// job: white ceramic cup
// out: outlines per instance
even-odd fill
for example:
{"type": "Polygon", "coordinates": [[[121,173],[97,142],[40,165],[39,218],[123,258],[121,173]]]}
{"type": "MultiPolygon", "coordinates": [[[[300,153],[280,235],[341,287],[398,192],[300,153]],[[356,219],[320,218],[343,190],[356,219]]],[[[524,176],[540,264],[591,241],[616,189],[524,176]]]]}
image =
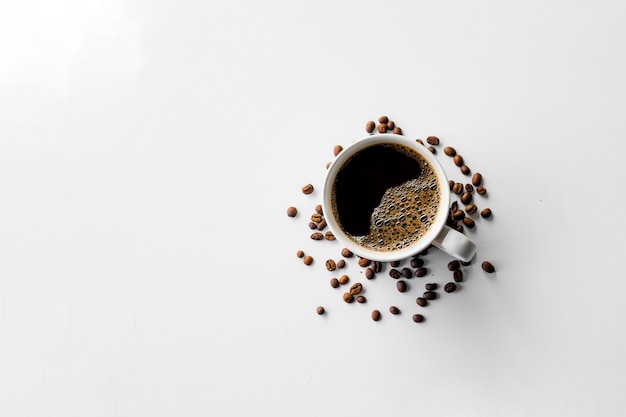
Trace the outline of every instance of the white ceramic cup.
{"type": "Polygon", "coordinates": [[[435,156],[424,146],[413,140],[400,135],[390,134],[376,134],[357,140],[342,150],[328,167],[323,188],[323,200],[322,205],[325,219],[330,229],[338,240],[348,249],[359,256],[375,261],[385,262],[403,259],[417,254],[432,245],[442,250],[455,258],[465,261],[470,261],[476,251],[476,244],[465,235],[451,228],[446,225],[450,204],[450,189],[445,172],[435,156]],[[332,203],[332,190],[338,173],[346,162],[359,151],[377,144],[396,144],[403,145],[416,151],[431,165],[439,182],[440,194],[440,203],[434,219],[425,234],[411,245],[392,251],[380,251],[371,249],[359,244],[344,232],[335,216],[332,203]]]}

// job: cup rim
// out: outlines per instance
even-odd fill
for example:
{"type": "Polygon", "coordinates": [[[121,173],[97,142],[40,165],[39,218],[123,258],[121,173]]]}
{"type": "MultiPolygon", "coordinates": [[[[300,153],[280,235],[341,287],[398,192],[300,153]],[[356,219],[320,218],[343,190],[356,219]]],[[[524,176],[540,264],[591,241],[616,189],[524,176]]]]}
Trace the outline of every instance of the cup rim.
{"type": "Polygon", "coordinates": [[[443,168],[438,160],[425,146],[414,140],[401,135],[387,133],[367,136],[356,140],[344,148],[329,165],[323,182],[322,208],[327,225],[338,241],[358,256],[374,261],[386,262],[403,259],[418,254],[429,246],[445,226],[448,216],[448,209],[450,198],[450,191],[447,177],[443,168]],[[408,247],[395,251],[390,252],[369,250],[358,244],[351,239],[342,231],[332,213],[331,192],[334,179],[339,170],[348,159],[357,152],[370,146],[384,143],[401,144],[413,149],[431,164],[438,178],[441,191],[440,209],[433,223],[427,232],[419,241],[408,247]]]}

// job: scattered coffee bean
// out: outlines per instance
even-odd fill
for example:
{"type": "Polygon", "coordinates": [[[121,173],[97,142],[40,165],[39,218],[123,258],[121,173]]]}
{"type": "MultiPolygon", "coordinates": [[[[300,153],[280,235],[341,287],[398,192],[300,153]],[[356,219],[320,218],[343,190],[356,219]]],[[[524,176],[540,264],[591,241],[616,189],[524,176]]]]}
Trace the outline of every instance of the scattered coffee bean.
{"type": "Polygon", "coordinates": [[[365,303],[367,301],[365,296],[359,295],[358,297],[357,295],[356,301],[359,303],[365,303]]]}
{"type": "Polygon", "coordinates": [[[330,161],[328,162],[327,162],[325,166],[327,170],[331,164],[331,161],[330,161]]]}
{"type": "Polygon", "coordinates": [[[400,313],[400,310],[395,306],[390,306],[389,309],[390,313],[394,315],[396,315],[400,313]]]}
{"type": "Polygon", "coordinates": [[[296,254],[298,258],[303,258],[305,254],[304,253],[302,250],[298,250],[296,254]]]}
{"type": "Polygon", "coordinates": [[[377,129],[379,133],[386,133],[388,129],[386,123],[380,123],[377,129]]]}
{"type": "Polygon", "coordinates": [[[337,156],[343,149],[344,148],[340,145],[336,145],[333,150],[334,156],[337,156]]]}
{"type": "Polygon", "coordinates": [[[377,273],[381,272],[382,270],[382,263],[379,261],[372,261],[371,264],[371,266],[374,272],[377,273]]]}
{"type": "Polygon", "coordinates": [[[308,255],[304,257],[303,261],[306,266],[311,265],[313,262],[313,257],[309,255],[308,255]]]}
{"type": "Polygon", "coordinates": [[[436,292],[432,291],[427,291],[423,293],[423,298],[425,298],[427,300],[435,300],[437,296],[436,292]]]}
{"type": "Polygon", "coordinates": [[[424,298],[423,297],[419,297],[415,299],[418,306],[424,307],[428,305],[428,301],[424,298]]]}
{"type": "Polygon", "coordinates": [[[460,167],[464,165],[464,161],[462,156],[460,154],[456,154],[453,159],[456,166],[460,167]]]}
{"type": "Polygon", "coordinates": [[[290,206],[289,208],[288,206],[287,213],[288,217],[295,217],[297,215],[297,211],[298,212],[296,207],[290,206]]]}
{"type": "Polygon", "coordinates": [[[478,186],[476,189],[476,191],[479,195],[484,196],[487,192],[486,188],[483,186],[478,186]]]}
{"type": "Polygon", "coordinates": [[[490,208],[486,208],[482,210],[480,214],[482,218],[487,218],[491,217],[492,213],[491,209],[490,208]]]}
{"type": "Polygon", "coordinates": [[[449,282],[445,284],[444,289],[445,292],[448,293],[454,292],[457,288],[457,285],[453,282],[449,282]]]}
{"type": "Polygon", "coordinates": [[[454,157],[456,154],[456,150],[452,147],[448,146],[444,148],[444,152],[447,156],[454,157]]]}
{"type": "Polygon", "coordinates": [[[394,268],[392,268],[389,272],[390,277],[391,277],[394,279],[399,279],[401,276],[402,275],[400,271],[394,268]]]}
{"type": "Polygon", "coordinates": [[[317,204],[315,208],[315,212],[320,213],[318,214],[323,215],[323,209],[321,204],[317,204]]]}
{"type": "Polygon", "coordinates": [[[325,229],[327,225],[327,223],[325,219],[322,219],[317,225],[317,229],[321,231],[325,229]]]}
{"type": "Polygon", "coordinates": [[[425,289],[428,291],[434,291],[438,288],[438,284],[436,283],[429,283],[425,284],[425,289]]]}
{"type": "Polygon", "coordinates": [[[462,282],[463,280],[463,273],[461,269],[458,269],[453,272],[453,278],[455,282],[462,282]]]}
{"type": "Polygon", "coordinates": [[[350,294],[355,295],[361,293],[363,288],[361,283],[357,282],[350,287],[350,294]]]}
{"type": "Polygon", "coordinates": [[[466,165],[465,164],[460,167],[461,173],[465,175],[469,175],[471,173],[471,169],[466,165]]]}
{"type": "Polygon", "coordinates": [[[316,310],[316,311],[318,315],[323,315],[325,312],[325,310],[323,306],[318,306],[316,310]]]}
{"type": "Polygon", "coordinates": [[[484,261],[481,266],[484,271],[488,273],[492,273],[495,272],[495,268],[492,263],[488,262],[489,261],[484,261]]]}
{"type": "Polygon", "coordinates": [[[377,321],[379,321],[381,317],[381,314],[379,310],[373,310],[371,314],[372,320],[377,321]]]}
{"type": "Polygon", "coordinates": [[[429,146],[428,149],[432,154],[436,154],[437,152],[435,147],[431,146],[429,146]]]}
{"type": "Polygon", "coordinates": [[[453,180],[449,180],[448,183],[450,190],[452,191],[454,187],[455,183],[453,180]]]}
{"type": "Polygon", "coordinates": [[[431,145],[435,145],[435,146],[439,145],[440,142],[438,137],[434,136],[430,136],[425,140],[431,145]]]}
{"type": "Polygon", "coordinates": [[[367,133],[372,133],[375,129],[376,125],[374,121],[368,121],[366,124],[366,128],[365,128],[367,133]]]}
{"type": "Polygon", "coordinates": [[[452,214],[452,218],[455,220],[462,220],[465,216],[465,214],[463,210],[457,210],[452,214]]]}
{"type": "Polygon", "coordinates": [[[399,266],[400,266],[401,262],[400,260],[393,260],[395,261],[390,261],[390,266],[395,268],[399,266]]]}
{"type": "Polygon", "coordinates": [[[331,277],[330,283],[331,287],[336,288],[338,288],[340,285],[340,283],[338,279],[334,277],[332,279],[331,277]]]}
{"type": "Polygon", "coordinates": [[[466,227],[470,228],[474,228],[475,226],[475,222],[472,218],[468,217],[464,217],[466,218],[463,218],[463,222],[466,227]]]}
{"type": "Polygon", "coordinates": [[[322,240],[324,239],[324,235],[322,233],[318,232],[314,232],[310,237],[314,240],[322,240]]]}
{"type": "Polygon", "coordinates": [[[382,115],[384,116],[380,116],[378,120],[380,124],[381,123],[386,123],[384,124],[388,123],[389,119],[388,116],[382,115]]]}
{"type": "Polygon", "coordinates": [[[390,119],[387,123],[387,126],[388,130],[393,131],[393,130],[395,127],[395,122],[391,120],[390,119]]]}
{"type": "Polygon", "coordinates": [[[393,133],[398,135],[402,135],[402,130],[401,128],[396,126],[393,130],[393,133]]]}
{"type": "Polygon", "coordinates": [[[311,216],[311,221],[317,223],[319,223],[322,219],[323,218],[321,214],[317,213],[313,213],[311,216]]]}
{"type": "Polygon", "coordinates": [[[478,186],[482,185],[482,175],[479,173],[475,173],[472,177],[472,183],[474,186],[478,186]]]}
{"type": "Polygon", "coordinates": [[[344,285],[346,285],[349,281],[349,276],[344,274],[343,276],[342,274],[338,280],[339,284],[344,285]]]}
{"type": "Polygon", "coordinates": [[[397,290],[400,292],[405,292],[407,289],[407,285],[406,281],[402,280],[399,280],[396,284],[397,290]]]}
{"type": "Polygon", "coordinates": [[[313,185],[312,184],[308,184],[303,187],[302,188],[302,192],[307,195],[313,193],[314,189],[313,185]]]}
{"type": "Polygon", "coordinates": [[[454,229],[460,233],[464,233],[464,229],[462,225],[457,225],[454,229]]]}
{"type": "Polygon", "coordinates": [[[412,317],[413,321],[417,323],[425,321],[424,320],[424,316],[420,314],[414,314],[412,317]]]}
{"type": "Polygon", "coordinates": [[[408,268],[407,269],[406,267],[402,269],[401,272],[402,277],[406,278],[410,278],[413,276],[413,272],[408,268]]]}
{"type": "Polygon", "coordinates": [[[465,185],[465,190],[470,193],[474,191],[474,187],[473,185],[468,183],[468,184],[465,185]]]}
{"type": "Polygon", "coordinates": [[[450,207],[450,210],[453,214],[458,208],[458,203],[457,201],[453,201],[450,207]]]}
{"type": "Polygon", "coordinates": [[[453,260],[449,262],[447,266],[448,266],[448,270],[452,271],[456,270],[460,268],[460,261],[458,260],[453,260]]]}
{"type": "Polygon", "coordinates": [[[464,184],[456,182],[452,188],[452,192],[455,194],[460,195],[463,190],[463,185],[464,184]]]}
{"type": "Polygon", "coordinates": [[[359,266],[364,267],[368,267],[371,263],[372,262],[368,259],[364,258],[359,258],[358,263],[359,266]]]}
{"type": "Polygon", "coordinates": [[[423,266],[424,264],[424,260],[418,257],[413,257],[412,259],[411,257],[410,263],[411,267],[415,268],[419,268],[423,266]]]}
{"type": "Polygon", "coordinates": [[[336,262],[337,264],[337,268],[340,269],[344,268],[346,264],[345,261],[346,260],[341,259],[336,262]]]}
{"type": "Polygon", "coordinates": [[[365,274],[366,278],[370,280],[374,278],[375,276],[374,270],[370,267],[368,267],[365,272],[365,274]]]}
{"type": "Polygon", "coordinates": [[[343,295],[343,300],[347,303],[352,303],[354,300],[354,296],[348,292],[345,292],[343,295]]]}
{"type": "Polygon", "coordinates": [[[465,207],[465,211],[468,215],[472,215],[473,214],[477,211],[477,207],[475,204],[471,203],[465,207]]]}
{"type": "Polygon", "coordinates": [[[313,222],[309,222],[308,227],[309,225],[309,228],[313,230],[317,229],[317,224],[313,222]]]}
{"type": "Polygon", "coordinates": [[[347,248],[343,248],[341,251],[341,255],[346,258],[351,258],[353,255],[353,253],[348,249],[347,248]]]}
{"type": "Polygon", "coordinates": [[[466,205],[470,203],[471,203],[473,198],[471,193],[469,192],[464,192],[461,197],[460,199],[462,203],[466,205]]]}
{"type": "Polygon", "coordinates": [[[421,267],[419,267],[415,272],[415,276],[418,277],[424,277],[427,273],[428,272],[427,268],[421,267]]]}
{"type": "Polygon", "coordinates": [[[332,259],[328,259],[325,264],[328,271],[332,271],[336,270],[336,262],[332,259]]]}
{"type": "Polygon", "coordinates": [[[325,239],[329,241],[333,241],[337,239],[331,231],[327,231],[325,234],[325,239]]]}

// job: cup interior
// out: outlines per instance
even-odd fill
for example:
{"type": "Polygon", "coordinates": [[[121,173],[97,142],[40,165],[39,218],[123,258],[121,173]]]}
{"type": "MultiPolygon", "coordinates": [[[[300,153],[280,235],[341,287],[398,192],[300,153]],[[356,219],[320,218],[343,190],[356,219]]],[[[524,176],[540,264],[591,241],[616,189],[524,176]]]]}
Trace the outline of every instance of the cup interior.
{"type": "MultiPolygon", "coordinates": [[[[341,151],[328,167],[323,187],[323,199],[322,204],[324,215],[328,226],[335,236],[344,246],[359,256],[372,260],[384,262],[402,259],[417,254],[428,247],[444,227],[447,219],[450,196],[448,181],[444,171],[436,157],[424,146],[414,140],[400,135],[390,134],[376,134],[355,141],[341,151]],[[439,206],[435,217],[426,233],[418,240],[409,246],[391,251],[373,250],[359,244],[345,233],[340,226],[333,209],[332,196],[333,187],[338,173],[347,161],[358,152],[371,146],[379,144],[394,144],[403,145],[414,150],[431,165],[439,183],[440,193],[439,206]]],[[[362,185],[367,189],[367,183],[362,185]]]]}

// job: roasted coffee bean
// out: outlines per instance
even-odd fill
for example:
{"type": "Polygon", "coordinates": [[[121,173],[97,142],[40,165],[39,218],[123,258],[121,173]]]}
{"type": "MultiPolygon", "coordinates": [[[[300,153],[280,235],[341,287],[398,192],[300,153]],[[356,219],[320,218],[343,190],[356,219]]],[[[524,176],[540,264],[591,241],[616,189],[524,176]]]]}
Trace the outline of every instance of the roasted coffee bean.
{"type": "Polygon", "coordinates": [[[379,321],[381,317],[381,314],[379,310],[373,310],[371,314],[372,320],[377,321],[379,321]]]}
{"type": "Polygon", "coordinates": [[[364,258],[359,258],[358,263],[359,266],[364,267],[368,267],[371,263],[372,262],[368,259],[364,258]]]}
{"type": "Polygon", "coordinates": [[[317,229],[321,231],[325,229],[327,225],[327,223],[325,219],[322,219],[317,225],[317,229]]]}
{"type": "Polygon", "coordinates": [[[460,199],[462,203],[466,205],[470,203],[471,203],[473,198],[471,193],[470,192],[466,192],[462,194],[460,199]]]}
{"type": "Polygon", "coordinates": [[[312,184],[308,184],[302,187],[302,192],[307,195],[313,193],[314,189],[314,188],[312,184]]]}
{"type": "Polygon", "coordinates": [[[425,298],[427,300],[434,300],[438,297],[437,296],[436,292],[432,291],[427,291],[423,293],[423,298],[425,298]]]}
{"type": "Polygon", "coordinates": [[[469,184],[465,184],[465,190],[470,193],[474,191],[474,187],[473,185],[468,183],[469,184]]]}
{"type": "Polygon", "coordinates": [[[372,133],[375,129],[376,125],[374,121],[368,121],[366,124],[366,128],[365,128],[367,133],[372,133]]]}
{"type": "Polygon", "coordinates": [[[340,283],[338,279],[334,277],[332,279],[331,277],[330,283],[331,287],[336,288],[338,288],[340,285],[340,283]]]}
{"type": "Polygon", "coordinates": [[[338,280],[339,284],[344,285],[346,285],[349,281],[349,276],[344,274],[343,276],[342,274],[338,280]]]}
{"type": "Polygon", "coordinates": [[[350,294],[355,295],[356,295],[362,292],[362,284],[358,282],[357,282],[350,287],[350,294]]]}
{"type": "Polygon", "coordinates": [[[296,254],[298,258],[303,258],[305,254],[304,253],[302,250],[298,250],[296,254]]]}
{"type": "Polygon", "coordinates": [[[365,272],[365,274],[366,278],[370,280],[374,278],[375,278],[375,274],[373,269],[370,267],[368,267],[365,272]]]}
{"type": "Polygon", "coordinates": [[[464,184],[456,182],[458,183],[455,183],[452,189],[452,192],[458,195],[463,191],[463,185],[464,184]]]}
{"type": "Polygon", "coordinates": [[[390,129],[392,132],[395,127],[395,122],[391,120],[390,119],[387,123],[387,127],[389,131],[390,129]]]}
{"type": "Polygon", "coordinates": [[[354,300],[354,296],[348,292],[345,292],[343,295],[343,300],[347,303],[352,303],[354,300]]]}
{"type": "Polygon", "coordinates": [[[323,209],[321,204],[317,204],[315,208],[315,212],[320,213],[318,214],[323,215],[323,209]]]}
{"type": "Polygon", "coordinates": [[[487,218],[491,217],[492,213],[491,209],[490,208],[486,208],[482,210],[480,214],[481,214],[481,217],[486,218],[487,218]]]}
{"type": "Polygon", "coordinates": [[[447,266],[448,266],[448,270],[452,271],[456,270],[460,268],[460,261],[458,260],[453,260],[449,262],[447,266]]]}
{"type": "Polygon", "coordinates": [[[455,220],[462,220],[465,216],[465,214],[463,210],[457,210],[452,214],[452,218],[455,220]]]}
{"type": "Polygon", "coordinates": [[[424,307],[428,305],[428,301],[424,298],[423,297],[419,297],[415,299],[418,306],[424,307]]]}
{"type": "Polygon", "coordinates": [[[454,157],[456,154],[456,150],[452,147],[448,146],[444,148],[444,152],[447,156],[454,157]]]}
{"type": "Polygon", "coordinates": [[[414,314],[412,317],[413,321],[417,323],[425,321],[424,320],[424,316],[420,314],[414,314]]]}
{"type": "Polygon", "coordinates": [[[314,232],[310,237],[314,240],[322,240],[324,239],[324,235],[322,233],[318,232],[314,232]]]}
{"type": "Polygon", "coordinates": [[[475,222],[472,218],[468,217],[465,217],[463,220],[464,225],[469,228],[474,228],[475,226],[475,222]]]}
{"type": "Polygon", "coordinates": [[[382,270],[382,263],[379,261],[372,261],[371,266],[374,272],[377,273],[381,272],[382,270]]]}
{"type": "Polygon", "coordinates": [[[464,233],[464,229],[462,225],[457,225],[454,229],[460,233],[464,233]]]}
{"type": "Polygon", "coordinates": [[[313,230],[317,229],[317,224],[313,222],[309,222],[308,227],[309,225],[309,228],[313,230]]]}
{"type": "Polygon", "coordinates": [[[424,260],[418,257],[413,257],[412,259],[411,257],[410,263],[411,267],[415,268],[419,268],[423,266],[424,264],[424,260]]]}
{"type": "Polygon", "coordinates": [[[492,263],[491,263],[488,261],[484,261],[481,266],[484,271],[488,273],[492,273],[495,272],[495,268],[492,263]]]}
{"type": "Polygon", "coordinates": [[[420,139],[416,139],[416,142],[422,145],[423,146],[424,146],[424,142],[420,139]]]}
{"type": "Polygon", "coordinates": [[[392,268],[389,272],[390,277],[391,277],[394,279],[399,279],[401,276],[402,275],[400,271],[394,268],[392,268]]]}
{"type": "Polygon", "coordinates": [[[343,149],[344,148],[340,145],[336,145],[333,150],[334,156],[337,156],[343,149]]]}
{"type": "Polygon", "coordinates": [[[298,212],[296,207],[290,206],[289,208],[288,206],[287,213],[288,217],[295,217],[297,215],[297,211],[298,212]]]}
{"type": "Polygon", "coordinates": [[[457,201],[453,201],[451,204],[450,209],[450,210],[453,214],[458,208],[458,203],[457,201]]]}
{"type": "Polygon", "coordinates": [[[401,271],[401,273],[402,277],[406,278],[410,278],[413,276],[413,272],[408,268],[403,268],[401,271]]]}
{"type": "Polygon", "coordinates": [[[463,266],[467,266],[471,265],[471,260],[469,261],[461,261],[461,265],[463,266]]]}
{"type": "Polygon", "coordinates": [[[468,215],[472,215],[473,214],[477,211],[477,207],[475,204],[471,203],[465,207],[465,211],[468,215]]]}
{"type": "Polygon", "coordinates": [[[469,175],[471,173],[471,169],[466,165],[465,164],[460,167],[461,173],[465,175],[469,175]]]}
{"type": "Polygon", "coordinates": [[[337,268],[339,269],[344,268],[346,264],[345,265],[345,260],[341,259],[336,262],[337,264],[337,268]]]}
{"type": "Polygon", "coordinates": [[[331,161],[330,161],[328,162],[327,162],[325,166],[327,170],[331,164],[331,161]]]}
{"type": "Polygon", "coordinates": [[[386,123],[380,123],[377,129],[379,133],[386,133],[388,129],[386,123]]]}
{"type": "Polygon", "coordinates": [[[393,260],[395,261],[390,261],[390,266],[395,268],[396,267],[400,266],[401,262],[400,260],[393,260]]]}
{"type": "Polygon", "coordinates": [[[308,255],[304,257],[303,261],[306,266],[311,265],[313,262],[313,257],[309,255],[308,255]]]}
{"type": "Polygon", "coordinates": [[[327,231],[325,234],[325,239],[329,241],[333,241],[337,239],[336,238],[332,232],[333,231],[327,231]]]}
{"type": "Polygon", "coordinates": [[[341,255],[346,258],[351,258],[353,255],[353,253],[348,249],[347,248],[343,248],[341,251],[341,255]]]}
{"type": "Polygon", "coordinates": [[[463,273],[461,269],[458,269],[453,272],[453,278],[455,282],[462,282],[463,280],[463,273]]]}
{"type": "Polygon", "coordinates": [[[390,306],[389,309],[390,313],[394,315],[396,315],[400,313],[400,310],[395,306],[390,306]]]}
{"type": "Polygon", "coordinates": [[[431,145],[435,145],[435,146],[439,145],[440,142],[438,137],[434,136],[430,136],[425,140],[431,145]]]}
{"type": "Polygon", "coordinates": [[[359,303],[365,303],[367,301],[365,296],[359,295],[358,297],[357,295],[356,301],[359,303]]]}
{"type": "Polygon", "coordinates": [[[313,213],[311,216],[311,221],[316,222],[314,223],[319,223],[322,219],[323,218],[321,214],[317,213],[313,213]]]}
{"type": "Polygon", "coordinates": [[[428,272],[426,268],[422,267],[419,267],[415,272],[415,276],[418,277],[424,277],[427,273],[428,272]]]}
{"type": "Polygon", "coordinates": [[[460,167],[464,165],[464,161],[462,156],[460,154],[456,154],[453,159],[456,166],[460,167]]]}
{"type": "Polygon", "coordinates": [[[448,293],[454,292],[457,288],[457,285],[453,282],[449,282],[445,284],[444,289],[445,292],[448,293]]]}
{"type": "Polygon", "coordinates": [[[436,283],[429,283],[425,284],[425,289],[428,291],[434,291],[438,288],[438,284],[436,283]]]}
{"type": "Polygon", "coordinates": [[[448,181],[449,189],[452,191],[454,187],[455,183],[453,180],[450,180],[448,181]]]}
{"type": "Polygon", "coordinates": [[[487,192],[486,188],[483,186],[478,186],[476,189],[476,191],[479,195],[484,196],[487,192]]]}
{"type": "Polygon", "coordinates": [[[406,281],[400,280],[396,283],[397,290],[400,292],[404,292],[407,290],[407,286],[406,281]]]}
{"type": "Polygon", "coordinates": [[[381,123],[386,123],[384,124],[388,123],[389,119],[388,116],[382,115],[384,116],[380,116],[378,120],[380,124],[381,123]]]}
{"type": "Polygon", "coordinates": [[[428,248],[426,248],[422,250],[419,254],[421,256],[426,256],[428,253],[428,248]]]}
{"type": "Polygon", "coordinates": [[[325,312],[325,310],[323,306],[318,306],[316,310],[316,311],[318,315],[323,315],[325,312]]]}
{"type": "Polygon", "coordinates": [[[472,183],[474,186],[478,186],[482,185],[482,175],[479,173],[475,173],[472,177],[472,183]]]}
{"type": "Polygon", "coordinates": [[[393,133],[398,135],[402,135],[402,129],[399,127],[397,126],[393,129],[393,133]]]}
{"type": "Polygon", "coordinates": [[[336,262],[332,259],[328,259],[325,264],[328,271],[334,271],[336,268],[336,262]]]}
{"type": "Polygon", "coordinates": [[[429,146],[428,149],[432,154],[436,154],[437,152],[435,147],[431,146],[429,146]]]}

